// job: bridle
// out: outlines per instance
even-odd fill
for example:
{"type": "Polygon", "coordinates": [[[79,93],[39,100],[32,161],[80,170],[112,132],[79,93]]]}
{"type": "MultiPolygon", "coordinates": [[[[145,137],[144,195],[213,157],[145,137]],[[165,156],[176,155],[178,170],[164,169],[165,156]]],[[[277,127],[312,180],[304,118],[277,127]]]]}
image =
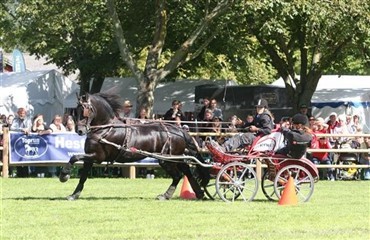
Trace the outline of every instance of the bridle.
{"type": "Polygon", "coordinates": [[[86,132],[90,132],[91,131],[91,127],[90,125],[95,115],[96,111],[95,107],[92,105],[90,99],[89,99],[85,102],[81,101],[83,100],[81,99],[79,100],[79,104],[82,108],[82,112],[83,120],[78,120],[77,125],[78,126],[82,126],[86,128],[86,132]],[[83,121],[84,120],[86,121],[83,121]]]}

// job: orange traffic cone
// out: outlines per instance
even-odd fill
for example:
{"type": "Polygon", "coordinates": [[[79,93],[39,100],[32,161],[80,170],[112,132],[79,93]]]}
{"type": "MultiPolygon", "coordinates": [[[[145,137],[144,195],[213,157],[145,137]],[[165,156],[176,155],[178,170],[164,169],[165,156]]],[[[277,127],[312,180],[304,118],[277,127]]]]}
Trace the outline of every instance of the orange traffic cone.
{"type": "Polygon", "coordinates": [[[190,185],[190,184],[187,177],[185,175],[183,181],[183,182],[180,195],[180,198],[185,199],[196,199],[196,197],[195,193],[190,185]]]}
{"type": "Polygon", "coordinates": [[[298,199],[295,190],[295,186],[293,178],[290,176],[286,185],[283,191],[280,199],[278,203],[280,205],[297,205],[298,203],[298,199]]]}

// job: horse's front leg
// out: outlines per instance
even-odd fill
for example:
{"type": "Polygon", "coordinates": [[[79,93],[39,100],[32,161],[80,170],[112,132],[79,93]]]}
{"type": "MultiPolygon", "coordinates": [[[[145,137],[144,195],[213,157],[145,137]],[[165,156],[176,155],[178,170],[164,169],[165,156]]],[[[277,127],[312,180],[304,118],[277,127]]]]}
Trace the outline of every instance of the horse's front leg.
{"type": "Polygon", "coordinates": [[[93,158],[94,154],[84,154],[82,155],[75,155],[71,157],[69,161],[63,168],[60,173],[59,178],[60,182],[65,182],[69,180],[71,172],[72,167],[74,163],[80,160],[91,159],[93,158]]]}
{"type": "Polygon", "coordinates": [[[93,164],[93,161],[89,160],[91,161],[85,160],[83,166],[79,182],[74,191],[72,194],[72,195],[67,196],[67,199],[70,200],[74,200],[78,199],[84,187],[84,184],[86,181],[89,173],[92,168],[93,164]]]}

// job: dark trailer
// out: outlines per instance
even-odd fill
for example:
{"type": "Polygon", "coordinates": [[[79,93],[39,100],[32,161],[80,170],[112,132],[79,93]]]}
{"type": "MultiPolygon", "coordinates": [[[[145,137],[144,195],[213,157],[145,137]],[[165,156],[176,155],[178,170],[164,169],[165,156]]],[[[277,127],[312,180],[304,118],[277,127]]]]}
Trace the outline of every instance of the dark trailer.
{"type": "Polygon", "coordinates": [[[230,116],[235,115],[244,120],[247,114],[255,114],[255,104],[259,98],[263,98],[268,101],[270,110],[273,114],[275,118],[275,123],[279,122],[282,116],[292,116],[292,108],[285,88],[281,87],[264,85],[248,86],[223,86],[210,84],[197,86],[195,88],[195,117],[203,105],[203,100],[205,97],[214,98],[218,101],[218,107],[222,109],[224,117],[224,121],[227,121],[230,116]]]}

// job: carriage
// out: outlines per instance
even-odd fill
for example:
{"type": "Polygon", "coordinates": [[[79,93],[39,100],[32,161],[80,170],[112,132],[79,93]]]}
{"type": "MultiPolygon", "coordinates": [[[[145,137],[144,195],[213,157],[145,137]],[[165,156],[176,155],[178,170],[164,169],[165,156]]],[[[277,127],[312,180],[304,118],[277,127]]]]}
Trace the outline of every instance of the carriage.
{"type": "Polygon", "coordinates": [[[205,194],[213,200],[217,194],[223,201],[234,201],[238,200],[249,201],[253,200],[257,192],[259,183],[253,164],[257,161],[267,164],[267,168],[262,179],[262,189],[266,197],[272,200],[280,198],[290,175],[294,178],[295,188],[301,202],[308,201],[313,192],[314,182],[318,180],[318,170],[308,159],[294,159],[274,153],[282,141],[281,133],[275,133],[256,139],[249,150],[244,150],[234,153],[224,153],[218,144],[211,140],[207,141],[206,145],[209,150],[211,159],[204,159],[194,139],[189,133],[174,125],[159,121],[145,124],[126,124],[117,118],[117,114],[121,106],[118,96],[98,93],[79,97],[77,112],[77,134],[86,134],[85,149],[85,154],[79,154],[71,157],[70,161],[62,168],[59,178],[62,183],[68,181],[73,164],[79,161],[83,161],[83,168],[81,172],[80,180],[73,193],[66,198],[70,200],[74,200],[79,198],[90,171],[94,163],[111,162],[133,162],[149,156],[159,159],[159,165],[172,177],[172,182],[166,192],[157,196],[158,200],[169,200],[173,195],[177,186],[183,175],[187,176],[188,180],[198,199],[203,199],[205,194]]]}
{"type": "Polygon", "coordinates": [[[317,167],[309,160],[303,157],[300,159],[295,159],[275,152],[280,148],[284,138],[281,132],[276,131],[268,135],[256,138],[252,145],[234,152],[226,152],[214,141],[210,139],[205,143],[210,153],[213,164],[210,172],[213,180],[211,180],[206,189],[207,196],[213,199],[218,195],[223,200],[227,202],[232,202],[238,199],[245,201],[252,201],[257,194],[259,182],[257,177],[256,168],[258,162],[265,165],[264,172],[261,178],[261,189],[268,200],[279,200],[288,181],[289,177],[293,178],[298,199],[301,202],[307,202],[312,196],[314,189],[314,183],[318,181],[319,176],[317,167]]]}

